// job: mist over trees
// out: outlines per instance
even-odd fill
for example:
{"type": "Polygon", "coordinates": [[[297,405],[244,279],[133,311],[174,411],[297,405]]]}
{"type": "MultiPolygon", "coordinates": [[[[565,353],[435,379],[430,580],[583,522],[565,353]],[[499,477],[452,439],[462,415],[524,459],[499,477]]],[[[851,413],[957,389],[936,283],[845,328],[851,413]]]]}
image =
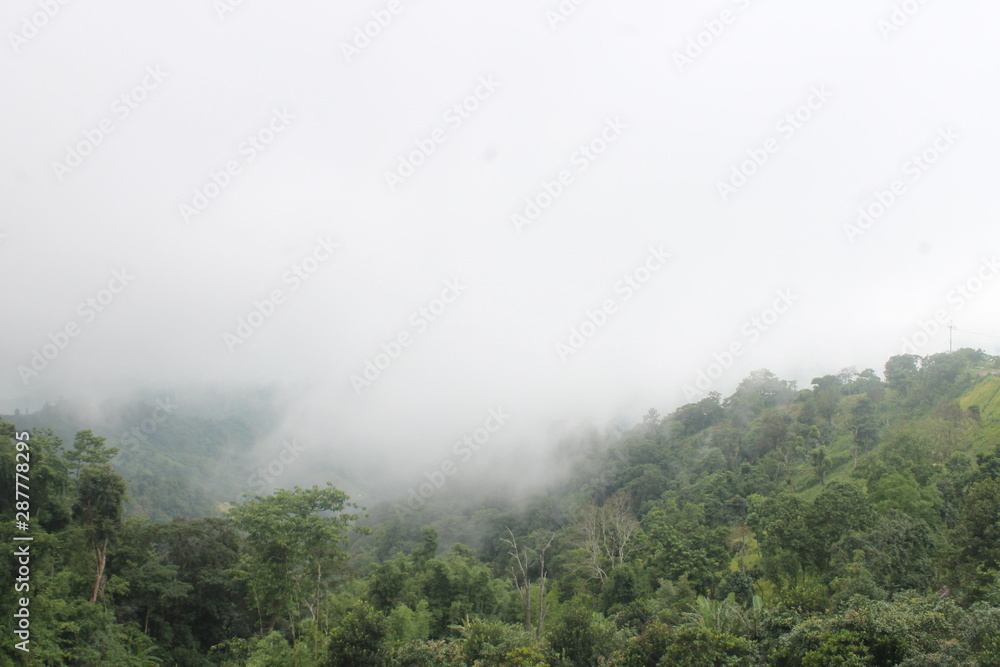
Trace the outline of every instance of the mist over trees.
{"type": "MultiPolygon", "coordinates": [[[[4,568],[2,610],[11,631],[19,595],[30,595],[30,654],[4,643],[0,665],[317,665],[643,666],[1000,665],[1000,359],[970,348],[949,354],[892,356],[881,371],[842,369],[799,387],[763,369],[746,377],[728,398],[713,392],[666,415],[653,408],[631,429],[607,429],[559,445],[568,474],[526,498],[491,491],[478,496],[449,493],[447,488],[414,510],[404,496],[366,508],[333,484],[234,498],[229,506],[184,516],[184,486],[145,488],[141,504],[128,501],[144,478],[134,460],[91,430],[78,430],[70,444],[43,426],[22,429],[20,415],[0,421],[0,473],[12,480],[25,451],[30,451],[32,564],[28,587],[16,595],[14,571],[4,568]]],[[[13,558],[16,526],[6,521],[0,529],[7,558],[13,558]]],[[[165,436],[155,447],[163,457],[185,444],[165,436]]],[[[13,493],[0,496],[4,517],[17,511],[13,493]]]]}

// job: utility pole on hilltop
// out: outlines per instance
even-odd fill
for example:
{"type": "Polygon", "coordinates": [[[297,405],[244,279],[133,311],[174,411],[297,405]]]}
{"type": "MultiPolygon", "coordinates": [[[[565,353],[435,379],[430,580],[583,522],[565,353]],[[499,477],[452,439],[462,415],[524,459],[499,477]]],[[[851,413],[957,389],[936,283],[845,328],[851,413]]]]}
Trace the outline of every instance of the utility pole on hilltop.
{"type": "Polygon", "coordinates": [[[956,327],[953,322],[949,326],[949,354],[951,354],[953,349],[952,340],[953,342],[953,332],[956,327]]]}

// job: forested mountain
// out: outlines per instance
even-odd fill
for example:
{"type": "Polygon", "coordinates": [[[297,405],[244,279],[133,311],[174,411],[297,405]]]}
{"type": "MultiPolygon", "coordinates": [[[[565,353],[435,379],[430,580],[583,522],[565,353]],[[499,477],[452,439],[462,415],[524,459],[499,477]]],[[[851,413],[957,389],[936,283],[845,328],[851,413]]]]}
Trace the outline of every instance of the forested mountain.
{"type": "MultiPolygon", "coordinates": [[[[5,517],[27,510],[28,531],[7,520],[0,530],[8,563],[21,546],[12,537],[30,535],[30,575],[22,582],[14,568],[4,568],[2,614],[12,632],[30,611],[29,654],[5,641],[0,664],[71,665],[591,666],[861,666],[1000,665],[1000,358],[965,348],[950,354],[892,356],[882,371],[845,369],[800,388],[764,370],[751,373],[728,398],[715,393],[663,416],[654,409],[627,431],[597,431],[553,444],[573,473],[528,499],[498,492],[471,498],[444,484],[424,503],[405,497],[364,510],[335,486],[290,489],[239,500],[222,516],[205,516],[203,503],[175,498],[170,486],[144,487],[115,444],[86,429],[61,438],[42,412],[0,423],[0,468],[5,481],[22,472],[31,478],[28,506],[7,491],[0,498],[5,517]],[[127,496],[142,498],[126,516],[127,496]],[[188,508],[188,518],[159,520],[188,508]]],[[[164,459],[147,459],[151,476],[175,453],[163,452],[164,459]]]]}
{"type": "Polygon", "coordinates": [[[166,521],[175,517],[200,518],[216,515],[219,504],[239,497],[252,489],[246,480],[253,474],[255,461],[251,454],[251,446],[275,427],[280,407],[275,391],[267,387],[237,392],[188,389],[181,395],[165,391],[121,399],[110,399],[94,405],[73,399],[43,406],[39,411],[6,417],[21,431],[45,429],[64,442],[71,442],[78,431],[89,430],[106,440],[107,446],[121,450],[112,463],[128,483],[129,489],[125,510],[127,515],[140,514],[156,521],[166,521]]]}

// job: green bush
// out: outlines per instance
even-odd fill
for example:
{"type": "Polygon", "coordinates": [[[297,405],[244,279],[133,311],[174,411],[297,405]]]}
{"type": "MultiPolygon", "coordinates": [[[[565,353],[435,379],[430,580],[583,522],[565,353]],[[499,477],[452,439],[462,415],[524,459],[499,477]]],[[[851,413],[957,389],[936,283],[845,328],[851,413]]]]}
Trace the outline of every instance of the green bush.
{"type": "Polygon", "coordinates": [[[375,610],[372,606],[364,602],[358,602],[331,631],[326,667],[387,667],[389,663],[389,652],[385,640],[388,630],[388,625],[384,614],[375,610]]]}
{"type": "Polygon", "coordinates": [[[481,667],[504,667],[508,664],[506,656],[520,649],[533,649],[535,641],[532,635],[520,627],[494,620],[475,619],[464,623],[460,630],[461,634],[464,639],[463,650],[467,665],[475,664],[481,667]]]}
{"type": "Polygon", "coordinates": [[[745,639],[696,626],[686,626],[678,629],[671,634],[669,644],[656,667],[737,667],[752,665],[753,648],[745,639]]]}

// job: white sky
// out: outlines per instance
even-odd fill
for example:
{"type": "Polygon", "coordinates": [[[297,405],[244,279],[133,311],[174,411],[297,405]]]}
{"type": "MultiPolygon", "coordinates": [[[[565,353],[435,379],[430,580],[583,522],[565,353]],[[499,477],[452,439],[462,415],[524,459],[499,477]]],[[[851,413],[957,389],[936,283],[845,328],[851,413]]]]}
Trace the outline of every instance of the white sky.
{"type": "MultiPolygon", "coordinates": [[[[711,387],[727,395],[749,371],[764,367],[807,386],[810,378],[851,365],[878,369],[939,308],[960,330],[954,343],[1000,353],[1000,280],[975,281],[985,259],[998,257],[1000,8],[993,2],[899,4],[899,30],[886,30],[895,3],[854,0],[817,4],[781,0],[687,3],[587,0],[565,21],[549,25],[559,2],[449,3],[400,0],[389,24],[348,62],[343,46],[390,2],[244,2],[223,16],[211,0],[159,3],[10,0],[0,14],[0,275],[5,303],[0,368],[0,410],[9,411],[66,395],[98,396],[137,387],[274,381],[307,389],[285,427],[338,456],[434,460],[500,405],[513,416],[497,442],[529,444],[554,420],[636,420],[651,406],[667,412],[686,401],[683,388],[735,341],[744,351],[711,387]],[[412,334],[411,344],[358,396],[350,378],[401,332],[412,334]],[[276,288],[286,298],[246,342],[231,352],[223,338],[276,288]],[[206,209],[186,222],[178,209],[232,160],[240,170],[206,209]],[[384,175],[439,127],[445,140],[393,191],[384,175]],[[565,364],[556,348],[609,298],[616,310],[565,364]],[[511,218],[565,169],[568,184],[536,221],[518,231],[511,218]],[[282,276],[313,251],[320,236],[340,246],[298,290],[282,276]],[[420,331],[410,315],[439,295],[450,278],[467,287],[439,318],[420,331]],[[849,240],[844,228],[896,181],[901,194],[867,230],[849,240]],[[724,202],[717,187],[735,167],[766,146],[778,149],[724,202]],[[122,267],[135,278],[91,322],[77,305],[99,293],[122,267]],[[629,299],[617,283],[646,262],[652,246],[672,257],[629,299]],[[56,333],[75,323],[80,331],[36,376],[22,372],[56,333]],[[796,298],[773,326],[751,338],[743,324],[773,304],[780,289],[796,298]],[[105,120],[113,129],[70,172],[53,166],[105,120]],[[615,119],[623,130],[584,170],[578,149],[615,119]],[[259,153],[242,143],[272,122],[276,109],[295,116],[259,153]],[[478,89],[483,98],[460,124],[447,111],[478,89]],[[677,57],[699,33],[706,48],[681,68],[677,57]],[[938,160],[922,171],[909,161],[934,146],[940,132],[938,160]],[[132,110],[117,101],[145,79],[132,110]],[[781,120],[798,109],[805,121],[792,133],[781,120]],[[972,279],[970,299],[952,292],[972,279]],[[730,25],[712,24],[726,10],[730,25]]],[[[918,353],[946,351],[949,333],[941,326],[918,353]]]]}

